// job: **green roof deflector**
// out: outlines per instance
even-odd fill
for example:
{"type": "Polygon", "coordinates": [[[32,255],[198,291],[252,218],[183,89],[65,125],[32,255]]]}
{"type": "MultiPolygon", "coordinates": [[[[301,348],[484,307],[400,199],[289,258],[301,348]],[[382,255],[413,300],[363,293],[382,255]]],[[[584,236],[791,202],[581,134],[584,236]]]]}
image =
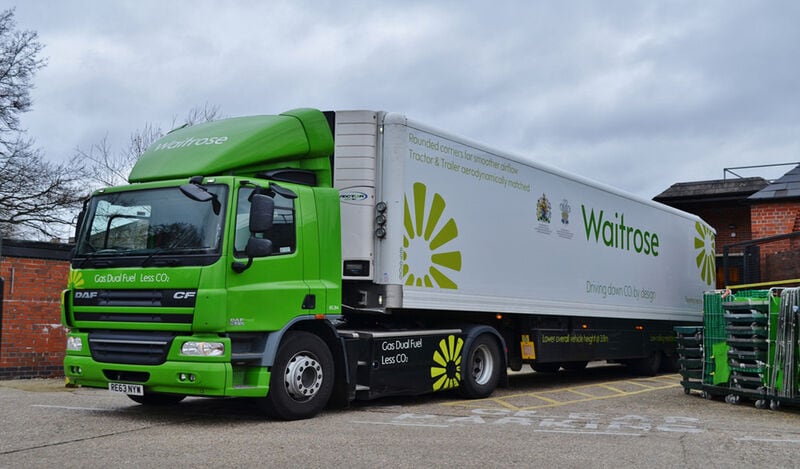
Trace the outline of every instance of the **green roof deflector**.
{"type": "Polygon", "coordinates": [[[229,174],[251,174],[256,171],[275,167],[275,163],[305,160],[330,156],[333,152],[333,137],[324,114],[316,109],[296,109],[279,115],[232,118],[180,128],[171,132],[153,144],[141,156],[132,170],[128,180],[133,183],[148,181],[229,174]]]}

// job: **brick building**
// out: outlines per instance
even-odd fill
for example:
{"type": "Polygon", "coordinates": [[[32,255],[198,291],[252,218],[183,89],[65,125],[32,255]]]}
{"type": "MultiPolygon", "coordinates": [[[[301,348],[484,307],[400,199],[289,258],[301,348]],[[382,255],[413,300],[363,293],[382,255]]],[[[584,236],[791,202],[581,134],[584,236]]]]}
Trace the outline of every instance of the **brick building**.
{"type": "Polygon", "coordinates": [[[790,234],[800,232],[800,166],[798,166],[757,193],[747,198],[751,205],[753,239],[774,239],[769,242],[759,243],[758,250],[760,257],[760,269],[762,280],[783,280],[800,278],[800,237],[785,237],[790,234]]]}
{"type": "Polygon", "coordinates": [[[773,182],[760,178],[746,178],[680,183],[676,183],[653,199],[659,202],[698,215],[716,229],[717,273],[717,288],[725,286],[722,256],[727,249],[729,255],[727,261],[727,284],[731,285],[781,281],[800,278],[800,235],[800,212],[800,165],[773,182]]]}
{"type": "MultiPolygon", "coordinates": [[[[653,199],[654,200],[701,217],[716,230],[717,277],[717,288],[723,288],[722,256],[725,246],[749,241],[758,236],[753,234],[751,209],[748,198],[770,185],[768,181],[759,177],[676,183],[653,199]]],[[[728,276],[729,282],[740,283],[744,280],[744,265],[745,257],[743,249],[734,250],[730,259],[728,276]]]]}
{"type": "Polygon", "coordinates": [[[66,286],[69,267],[68,259],[71,246],[58,244],[23,241],[2,240],[0,244],[0,277],[2,281],[0,308],[0,379],[63,376],[62,363],[64,355],[65,333],[61,324],[60,305],[60,293],[66,286]]]}

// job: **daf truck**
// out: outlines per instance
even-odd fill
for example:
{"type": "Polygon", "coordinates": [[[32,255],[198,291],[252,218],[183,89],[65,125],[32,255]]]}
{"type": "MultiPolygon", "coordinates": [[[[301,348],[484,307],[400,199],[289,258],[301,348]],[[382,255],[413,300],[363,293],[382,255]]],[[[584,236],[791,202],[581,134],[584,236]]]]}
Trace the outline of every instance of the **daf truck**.
{"type": "Polygon", "coordinates": [[[68,286],[62,296],[62,321],[68,329],[64,370],[69,383],[123,393],[140,404],[173,405],[187,396],[246,397],[271,417],[290,420],[313,417],[327,405],[345,405],[353,400],[454,390],[467,398],[483,398],[507,383],[507,372],[528,365],[537,371],[579,370],[596,359],[625,363],[640,373],[653,374],[675,359],[673,326],[701,321],[703,291],[714,283],[714,232],[702,219],[592,181],[432,128],[394,112],[294,110],[280,114],[227,119],[176,129],[152,145],[132,168],[127,185],[96,190],[80,215],[68,286]]]}

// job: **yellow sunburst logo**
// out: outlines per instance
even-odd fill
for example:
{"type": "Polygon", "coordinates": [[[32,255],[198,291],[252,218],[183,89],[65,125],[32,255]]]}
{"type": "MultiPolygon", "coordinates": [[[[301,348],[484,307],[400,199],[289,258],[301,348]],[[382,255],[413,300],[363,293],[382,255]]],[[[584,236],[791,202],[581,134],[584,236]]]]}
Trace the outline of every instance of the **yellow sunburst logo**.
{"type": "Polygon", "coordinates": [[[694,247],[698,252],[696,258],[696,264],[700,271],[701,279],[709,286],[715,282],[715,253],[715,238],[714,234],[708,226],[697,221],[695,227],[696,231],[694,241],[694,247]]]}
{"type": "Polygon", "coordinates": [[[434,352],[433,359],[434,365],[430,367],[431,376],[434,380],[433,387],[434,391],[446,390],[458,387],[461,380],[461,370],[463,339],[450,334],[446,339],[441,339],[438,345],[438,349],[434,352]]]}
{"type": "Polygon", "coordinates": [[[450,218],[440,226],[446,205],[444,200],[439,193],[434,194],[428,207],[427,188],[423,183],[414,183],[413,188],[413,197],[410,202],[407,195],[404,199],[404,221],[405,233],[403,241],[403,276],[405,285],[432,288],[458,289],[457,284],[448,276],[461,270],[461,252],[456,250],[449,250],[447,244],[456,239],[458,235],[458,229],[454,219],[450,218]]]}
{"type": "Polygon", "coordinates": [[[70,270],[68,280],[68,288],[73,289],[78,288],[82,288],[84,285],[84,280],[82,274],[82,272],[78,271],[70,270]]]}

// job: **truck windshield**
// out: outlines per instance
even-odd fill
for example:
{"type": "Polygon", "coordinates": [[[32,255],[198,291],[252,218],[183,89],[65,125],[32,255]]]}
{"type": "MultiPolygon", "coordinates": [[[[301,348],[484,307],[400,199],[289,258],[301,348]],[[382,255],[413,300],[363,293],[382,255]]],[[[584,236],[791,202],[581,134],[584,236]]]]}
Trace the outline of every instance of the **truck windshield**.
{"type": "Polygon", "coordinates": [[[183,194],[178,187],[131,191],[94,195],[88,207],[77,242],[75,257],[98,258],[123,258],[138,257],[141,265],[145,265],[155,257],[198,254],[203,255],[214,254],[219,255],[223,228],[224,210],[227,187],[222,185],[203,186],[210,193],[214,195],[219,203],[195,201],[183,194]]]}

